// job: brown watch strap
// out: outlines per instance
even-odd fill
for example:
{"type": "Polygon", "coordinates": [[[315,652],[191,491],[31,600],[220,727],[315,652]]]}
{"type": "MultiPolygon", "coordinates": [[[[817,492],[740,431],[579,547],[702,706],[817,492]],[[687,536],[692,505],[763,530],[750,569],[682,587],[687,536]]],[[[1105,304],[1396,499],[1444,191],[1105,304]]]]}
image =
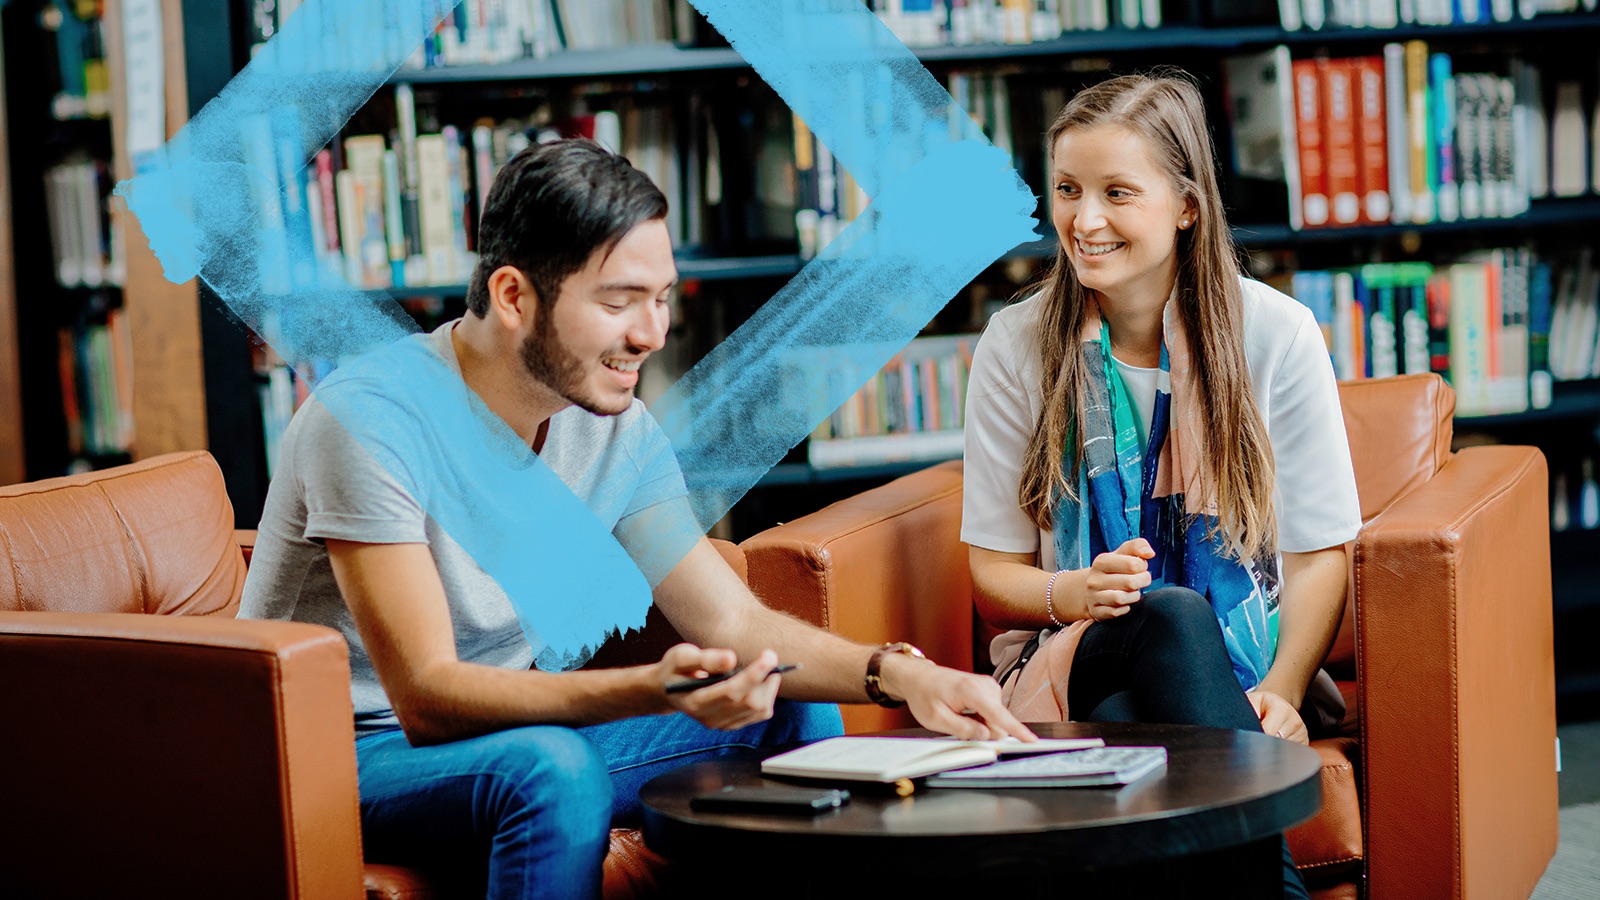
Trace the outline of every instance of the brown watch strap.
{"type": "Polygon", "coordinates": [[[883,689],[880,671],[882,659],[887,653],[899,653],[930,662],[920,649],[907,642],[893,642],[885,644],[873,652],[869,659],[864,680],[865,692],[871,701],[885,708],[900,708],[905,706],[904,701],[892,698],[883,689]]]}

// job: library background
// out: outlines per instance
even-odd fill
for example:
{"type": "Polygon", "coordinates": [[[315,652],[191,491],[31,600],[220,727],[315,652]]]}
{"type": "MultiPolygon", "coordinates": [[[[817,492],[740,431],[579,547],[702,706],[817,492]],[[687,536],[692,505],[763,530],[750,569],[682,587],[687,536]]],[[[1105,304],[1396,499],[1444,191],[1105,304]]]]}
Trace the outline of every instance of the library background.
{"type": "MultiPolygon", "coordinates": [[[[1231,223],[1253,274],[1304,302],[1322,323],[1339,378],[1438,371],[1457,391],[1456,443],[1532,443],[1549,460],[1558,704],[1564,718],[1600,715],[1600,242],[1600,19],[1590,0],[875,0],[868,4],[927,65],[1043,199],[1044,129],[1075,89],[1113,74],[1169,63],[1195,74],[1206,93],[1231,223]]],[[[259,185],[258,267],[273,294],[342,283],[395,296],[423,328],[462,314],[480,201],[497,167],[530,141],[584,134],[623,152],[667,192],[681,278],[669,347],[646,367],[639,391],[648,403],[756,310],[869,201],[819,141],[684,0],[470,0],[462,5],[310,163],[278,153],[278,136],[298,127],[293,108],[237,122],[246,157],[276,177],[259,185]]],[[[200,283],[171,284],[113,186],[225,86],[300,7],[298,0],[12,0],[3,6],[0,202],[0,485],[117,464],[174,450],[208,448],[222,467],[240,528],[256,525],[283,428],[320,373],[287,367],[200,283]]],[[[1048,228],[965,287],[912,344],[774,468],[716,528],[735,540],[939,460],[959,457],[967,363],[986,318],[1037,275],[1056,243],[1048,228]]]]}

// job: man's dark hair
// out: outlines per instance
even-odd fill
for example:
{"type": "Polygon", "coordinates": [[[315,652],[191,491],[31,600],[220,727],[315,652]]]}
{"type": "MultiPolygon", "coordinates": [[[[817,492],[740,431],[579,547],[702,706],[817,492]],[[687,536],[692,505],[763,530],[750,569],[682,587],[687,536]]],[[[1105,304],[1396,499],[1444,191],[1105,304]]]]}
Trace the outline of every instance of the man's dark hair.
{"type": "Polygon", "coordinates": [[[521,270],[536,290],[541,310],[551,309],[566,278],[582,268],[597,250],[609,253],[623,236],[640,223],[666,217],[667,199],[651,180],[622,157],[587,139],[571,139],[531,146],[514,156],[494,178],[480,220],[477,263],[467,291],[467,308],[481,318],[489,311],[488,277],[506,264],[521,270]]]}

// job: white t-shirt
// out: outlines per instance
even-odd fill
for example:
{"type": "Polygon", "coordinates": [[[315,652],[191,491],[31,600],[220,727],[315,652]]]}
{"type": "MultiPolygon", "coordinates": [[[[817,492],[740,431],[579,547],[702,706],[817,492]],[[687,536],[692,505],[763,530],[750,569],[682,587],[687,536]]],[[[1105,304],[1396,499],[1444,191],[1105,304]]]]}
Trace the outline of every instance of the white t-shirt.
{"type": "MultiPolygon", "coordinates": [[[[1275,500],[1281,552],[1305,552],[1340,545],[1354,538],[1361,524],[1353,470],[1332,366],[1323,337],[1308,308],[1261,282],[1242,278],[1245,353],[1255,398],[1273,449],[1276,471],[1275,500]]],[[[1039,552],[1039,568],[1056,569],[1053,534],[1039,530],[1019,506],[1018,493],[1023,455],[1042,408],[1036,330],[1041,300],[1036,296],[995,313],[975,350],[967,396],[962,540],[970,545],[1010,553],[1039,552]]],[[[1141,437],[1148,437],[1158,371],[1118,363],[1140,417],[1141,437]]]]}

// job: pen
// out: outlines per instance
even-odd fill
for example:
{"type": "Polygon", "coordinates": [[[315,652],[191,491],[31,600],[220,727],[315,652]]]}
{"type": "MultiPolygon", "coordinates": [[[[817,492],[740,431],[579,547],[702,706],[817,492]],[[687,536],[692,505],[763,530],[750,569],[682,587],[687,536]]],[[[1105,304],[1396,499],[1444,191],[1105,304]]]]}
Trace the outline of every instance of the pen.
{"type": "MultiPolygon", "coordinates": [[[[727,672],[711,674],[703,678],[691,678],[672,682],[666,685],[665,692],[669,694],[684,693],[725,681],[742,671],[742,666],[727,672]]],[[[799,668],[799,664],[784,664],[776,667],[769,671],[766,677],[773,675],[786,673],[799,668]]]]}

